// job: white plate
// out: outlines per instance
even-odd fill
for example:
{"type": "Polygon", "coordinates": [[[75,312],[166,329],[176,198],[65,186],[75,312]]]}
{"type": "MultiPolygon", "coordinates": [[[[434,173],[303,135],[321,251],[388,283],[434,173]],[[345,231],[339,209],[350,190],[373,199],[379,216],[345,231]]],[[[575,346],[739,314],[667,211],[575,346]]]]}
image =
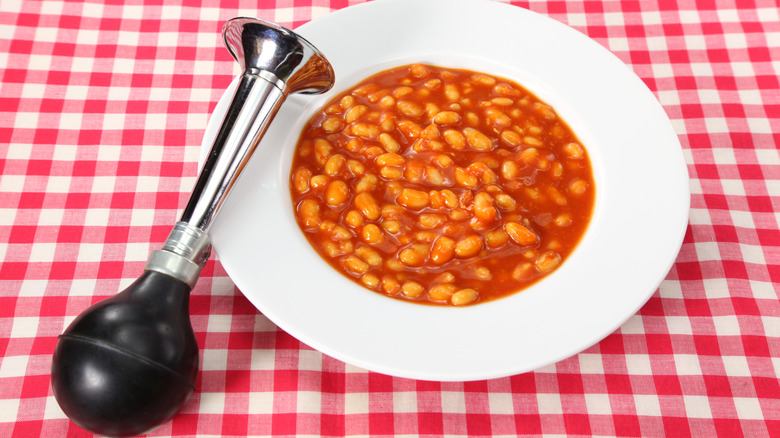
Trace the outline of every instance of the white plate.
{"type": "MultiPolygon", "coordinates": [[[[687,224],[689,204],[688,176],[680,145],[661,106],[637,76],[602,46],[563,24],[521,8],[490,1],[382,0],[346,8],[296,29],[323,52],[333,64],[338,79],[333,90],[322,96],[293,96],[287,100],[210,230],[216,251],[230,278],[255,306],[282,329],[321,352],[354,365],[390,375],[427,380],[460,381],[500,377],[529,371],[578,353],[613,332],[648,300],[668,273],[678,253],[687,224]],[[478,70],[513,79],[555,107],[590,151],[597,187],[596,207],[589,229],[575,252],[557,271],[529,289],[506,298],[465,308],[452,308],[417,305],[387,298],[358,286],[335,271],[309,246],[294,219],[288,184],[293,149],[304,123],[320,106],[367,75],[412,61],[478,70]]],[[[215,112],[214,121],[224,112],[228,91],[215,112]]],[[[217,127],[211,122],[204,143],[209,145],[217,127]]]]}

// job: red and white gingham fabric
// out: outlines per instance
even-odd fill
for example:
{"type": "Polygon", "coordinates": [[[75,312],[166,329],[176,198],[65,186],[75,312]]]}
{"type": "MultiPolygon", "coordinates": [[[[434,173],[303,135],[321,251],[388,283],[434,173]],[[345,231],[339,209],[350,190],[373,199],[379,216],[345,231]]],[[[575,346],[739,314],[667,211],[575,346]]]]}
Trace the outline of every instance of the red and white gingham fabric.
{"type": "MultiPolygon", "coordinates": [[[[780,154],[780,14],[775,0],[553,1],[516,3],[575,27],[613,51],[643,79],[665,108],[681,141],[691,176],[692,202],[690,223],[677,263],[649,302],[619,330],[583,353],[533,372],[505,378],[467,383],[437,383],[394,378],[352,367],[315,351],[274,326],[241,295],[215,259],[209,262],[191,297],[192,320],[201,349],[202,369],[195,394],[172,421],[149,434],[153,436],[521,436],[780,436],[780,154]]],[[[160,246],[183,208],[196,175],[200,141],[209,115],[237,68],[221,44],[219,32],[224,21],[238,15],[259,16],[292,28],[357,2],[344,0],[186,1],[184,5],[164,5],[162,0],[97,1],[1,0],[0,15],[0,436],[88,436],[64,416],[51,393],[49,370],[57,335],[88,305],[121,290],[139,275],[150,251],[160,246]]]]}

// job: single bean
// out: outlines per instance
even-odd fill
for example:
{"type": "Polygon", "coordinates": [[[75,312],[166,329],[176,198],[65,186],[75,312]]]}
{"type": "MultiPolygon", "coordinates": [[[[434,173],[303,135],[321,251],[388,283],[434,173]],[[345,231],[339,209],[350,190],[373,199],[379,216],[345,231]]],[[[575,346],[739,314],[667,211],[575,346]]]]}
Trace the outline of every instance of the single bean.
{"type": "Polygon", "coordinates": [[[505,160],[501,165],[501,173],[502,177],[506,180],[511,180],[515,178],[519,175],[519,167],[515,161],[509,160],[505,160]]]}
{"type": "Polygon", "coordinates": [[[382,290],[386,293],[390,295],[394,295],[401,291],[401,286],[397,279],[393,276],[386,275],[382,277],[382,290]]]}
{"type": "Polygon", "coordinates": [[[473,206],[473,212],[477,220],[484,225],[488,225],[494,221],[498,217],[498,212],[494,205],[493,197],[485,192],[478,192],[474,199],[473,206]]]}
{"type": "Polygon", "coordinates": [[[346,123],[351,124],[355,122],[364,116],[368,112],[368,108],[364,105],[358,105],[350,108],[345,114],[344,119],[346,123]]]}
{"type": "Polygon", "coordinates": [[[389,90],[384,89],[380,89],[371,93],[366,97],[370,103],[375,103],[377,102],[390,93],[389,90]]]}
{"type": "Polygon", "coordinates": [[[548,121],[555,120],[557,117],[555,111],[550,107],[541,103],[542,102],[537,102],[534,104],[534,108],[539,115],[544,119],[548,121]]]}
{"type": "Polygon", "coordinates": [[[566,227],[572,224],[573,220],[571,214],[565,213],[564,213],[555,217],[553,221],[557,226],[562,227],[566,227]]]}
{"type": "Polygon", "coordinates": [[[412,94],[415,90],[411,87],[407,86],[401,86],[392,91],[392,95],[397,99],[399,99],[407,96],[412,94]]]}
{"type": "Polygon", "coordinates": [[[537,234],[526,226],[516,222],[507,222],[504,226],[504,228],[511,239],[520,246],[531,246],[539,244],[539,238],[537,234]]]}
{"type": "Polygon", "coordinates": [[[319,164],[324,165],[324,164],[330,156],[331,152],[333,148],[331,144],[327,140],[321,139],[317,139],[314,143],[314,147],[315,159],[319,164]]]}
{"type": "Polygon", "coordinates": [[[479,253],[482,248],[483,243],[482,238],[478,235],[470,235],[459,240],[455,246],[455,255],[460,258],[468,258],[474,256],[479,253]]]}
{"type": "Polygon", "coordinates": [[[396,220],[386,220],[381,223],[383,229],[389,233],[393,234],[397,234],[400,230],[400,222],[396,220]]]}
{"type": "Polygon", "coordinates": [[[566,144],[563,148],[564,152],[568,158],[578,160],[584,158],[585,154],[585,151],[583,147],[577,143],[571,142],[566,144]]]}
{"type": "Polygon", "coordinates": [[[401,120],[396,123],[396,125],[399,131],[408,138],[415,139],[419,137],[422,130],[422,127],[418,124],[409,120],[401,120]]]}
{"type": "Polygon", "coordinates": [[[346,159],[343,155],[339,154],[334,154],[328,158],[324,166],[324,173],[332,177],[334,177],[338,175],[341,169],[346,163],[346,159]]]}
{"type": "Polygon", "coordinates": [[[440,79],[437,78],[426,81],[424,85],[425,87],[431,90],[435,90],[441,87],[442,82],[440,79]]]}
{"type": "Polygon", "coordinates": [[[479,126],[480,122],[479,116],[476,113],[472,112],[467,112],[465,115],[465,119],[467,124],[471,126],[472,128],[475,127],[479,126]]]}
{"type": "Polygon", "coordinates": [[[568,187],[570,192],[576,195],[581,195],[587,192],[588,188],[588,184],[584,179],[576,178],[570,182],[568,187]]]}
{"type": "Polygon", "coordinates": [[[365,171],[365,166],[360,161],[352,159],[348,160],[347,161],[347,166],[350,171],[354,176],[358,176],[362,175],[365,171]]]}
{"type": "Polygon", "coordinates": [[[444,177],[437,167],[431,166],[427,166],[425,169],[425,174],[426,180],[430,183],[435,186],[439,186],[443,185],[445,181],[444,177]]]}
{"type": "Polygon", "coordinates": [[[453,149],[457,150],[461,150],[465,149],[466,143],[466,138],[458,131],[450,129],[444,131],[443,135],[444,139],[453,149]]]}
{"type": "Polygon", "coordinates": [[[308,168],[304,167],[299,167],[295,172],[293,176],[293,186],[296,192],[301,193],[305,193],[309,188],[310,181],[312,173],[308,168]]]}
{"type": "Polygon", "coordinates": [[[502,111],[496,108],[490,107],[485,110],[486,116],[491,125],[496,129],[500,130],[510,126],[512,122],[511,118],[502,111]]]}
{"type": "Polygon", "coordinates": [[[298,207],[298,211],[300,215],[301,222],[305,228],[317,227],[321,224],[320,211],[320,207],[316,200],[312,199],[308,199],[301,201],[298,207]]]}
{"type": "Polygon", "coordinates": [[[521,92],[507,84],[501,83],[495,86],[493,90],[495,93],[504,96],[516,97],[521,95],[521,92]]]}
{"type": "Polygon", "coordinates": [[[496,205],[499,209],[506,212],[513,211],[516,209],[517,203],[513,197],[507,194],[501,194],[495,195],[495,199],[496,205]]]}
{"type": "Polygon", "coordinates": [[[396,108],[404,115],[408,117],[420,117],[423,113],[423,108],[419,105],[411,101],[401,100],[396,103],[396,108]]]}
{"type": "Polygon", "coordinates": [[[316,175],[311,177],[310,182],[310,186],[313,190],[318,191],[325,189],[330,180],[329,176],[323,175],[316,175]]]}
{"type": "Polygon", "coordinates": [[[350,210],[345,216],[344,221],[346,224],[355,228],[362,226],[364,222],[364,219],[362,214],[356,210],[350,210]]]}
{"type": "Polygon", "coordinates": [[[464,168],[456,167],[454,172],[454,176],[456,184],[462,187],[473,188],[477,186],[478,182],[477,177],[468,172],[464,168]]]}
{"type": "Polygon", "coordinates": [[[501,106],[511,106],[515,103],[512,99],[505,97],[496,97],[492,99],[491,98],[491,102],[496,105],[501,106]]]}
{"type": "Polygon", "coordinates": [[[450,126],[459,124],[461,121],[461,116],[457,112],[451,111],[443,111],[436,114],[433,118],[433,122],[438,125],[443,126],[450,126]]]}
{"type": "Polygon", "coordinates": [[[438,284],[431,287],[428,291],[428,296],[430,300],[437,301],[441,301],[445,302],[449,300],[452,295],[457,289],[456,285],[450,284],[438,284]]]}
{"type": "Polygon", "coordinates": [[[420,64],[412,64],[410,67],[410,71],[411,75],[417,78],[424,78],[430,75],[430,71],[426,65],[420,64]]]}
{"type": "MultiPolygon", "coordinates": [[[[434,140],[440,138],[441,134],[436,124],[430,124],[423,129],[420,134],[420,139],[430,140],[434,140]]],[[[433,147],[429,147],[430,151],[434,149],[433,147]]]]}
{"type": "Polygon", "coordinates": [[[381,228],[375,224],[370,223],[363,226],[361,232],[361,236],[364,241],[370,244],[379,244],[384,242],[385,238],[384,234],[381,228]]]}
{"type": "Polygon", "coordinates": [[[451,238],[444,236],[440,236],[435,241],[431,249],[431,255],[430,257],[432,262],[437,265],[441,265],[451,260],[455,254],[456,242],[451,238]]]}
{"type": "Polygon", "coordinates": [[[425,112],[427,117],[432,119],[441,111],[439,106],[431,102],[427,102],[425,106],[425,112]]]}
{"type": "Polygon", "coordinates": [[[355,192],[357,193],[368,192],[373,190],[377,187],[378,183],[378,179],[376,175],[372,174],[364,174],[358,182],[355,187],[355,192]]]}
{"type": "Polygon", "coordinates": [[[544,144],[542,140],[535,136],[526,136],[523,138],[523,142],[527,145],[533,146],[537,146],[539,147],[544,146],[544,144]]]}
{"type": "Polygon", "coordinates": [[[375,161],[377,165],[382,166],[401,166],[406,163],[406,159],[402,156],[395,153],[385,153],[378,156],[375,161]]]}
{"type": "Polygon", "coordinates": [[[421,227],[425,229],[433,229],[442,225],[446,222],[447,216],[442,214],[430,213],[426,213],[419,216],[418,222],[421,227]]]}
{"type": "Polygon", "coordinates": [[[508,145],[514,147],[518,146],[522,143],[522,139],[519,134],[514,131],[510,130],[505,130],[501,132],[501,139],[508,145]]]}
{"type": "Polygon", "coordinates": [[[419,210],[429,205],[429,197],[428,193],[422,191],[411,189],[404,188],[395,200],[400,205],[410,209],[419,210]]]}
{"type": "Polygon", "coordinates": [[[378,126],[373,124],[365,123],[356,123],[352,124],[350,130],[352,135],[362,138],[366,139],[370,139],[375,138],[379,135],[380,131],[378,126]]]}
{"type": "Polygon", "coordinates": [[[520,281],[530,279],[532,275],[534,267],[533,263],[527,262],[520,262],[514,269],[512,273],[512,278],[517,281],[520,281]]]}
{"type": "Polygon", "coordinates": [[[486,267],[482,266],[475,269],[474,273],[476,277],[484,281],[488,281],[492,279],[492,274],[490,270],[486,267]]]}
{"type": "Polygon", "coordinates": [[[445,97],[450,101],[455,101],[459,99],[460,97],[460,93],[457,87],[453,84],[445,84],[444,89],[445,97]]]}
{"type": "Polygon", "coordinates": [[[396,153],[400,151],[400,145],[391,135],[387,133],[383,133],[379,135],[378,139],[380,143],[387,151],[392,153],[396,153]]]}
{"type": "Polygon", "coordinates": [[[379,100],[379,104],[381,107],[386,109],[391,108],[395,105],[396,101],[394,97],[390,95],[386,95],[379,100]]]}
{"type": "Polygon", "coordinates": [[[333,133],[339,131],[344,127],[344,122],[340,118],[336,117],[330,117],[322,122],[321,126],[324,131],[328,133],[333,133]]]}
{"type": "Polygon", "coordinates": [[[438,234],[433,231],[419,231],[414,234],[414,240],[419,241],[417,242],[431,243],[435,240],[438,234]]]}
{"type": "Polygon", "coordinates": [[[552,198],[555,203],[561,206],[567,205],[567,199],[558,189],[553,186],[548,186],[547,191],[548,195],[552,198]]]}
{"type": "Polygon", "coordinates": [[[455,281],[455,275],[448,271],[442,273],[435,278],[434,282],[439,283],[451,283],[455,281]]]}
{"type": "Polygon", "coordinates": [[[554,251],[547,251],[542,254],[538,258],[535,263],[535,267],[539,272],[544,273],[548,272],[552,270],[560,264],[561,260],[561,255],[554,251]]]}
{"type": "Polygon", "coordinates": [[[363,246],[361,245],[355,250],[355,254],[367,263],[372,266],[381,266],[383,262],[382,258],[379,252],[367,246],[363,246]]]}
{"type": "Polygon", "coordinates": [[[501,229],[497,229],[489,231],[485,235],[485,239],[486,243],[489,248],[497,248],[502,246],[508,242],[509,238],[506,232],[501,229]]]}
{"type": "Polygon", "coordinates": [[[478,296],[478,292],[474,289],[468,288],[459,290],[453,293],[451,297],[451,303],[456,306],[460,306],[464,305],[471,304],[477,300],[478,296]]]}
{"type": "Polygon", "coordinates": [[[340,180],[334,180],[329,183],[326,192],[326,203],[331,206],[337,206],[342,204],[348,200],[349,194],[349,189],[347,185],[344,181],[340,180]]]}
{"type": "Polygon", "coordinates": [[[368,220],[375,220],[380,217],[381,211],[378,204],[371,194],[367,192],[360,192],[355,198],[353,202],[356,209],[360,211],[368,220]]]}
{"type": "Polygon", "coordinates": [[[346,95],[340,100],[339,105],[343,110],[347,110],[353,106],[355,102],[354,96],[350,95],[346,95]]]}
{"type": "Polygon", "coordinates": [[[342,259],[342,264],[347,271],[353,275],[363,275],[368,271],[369,267],[368,263],[353,255],[349,255],[342,259]]]}
{"type": "Polygon", "coordinates": [[[372,274],[366,274],[361,277],[361,282],[367,287],[371,289],[375,289],[379,286],[380,282],[379,278],[376,275],[372,274]]]}
{"type": "Polygon", "coordinates": [[[496,83],[496,79],[492,77],[482,74],[477,74],[473,76],[472,75],[472,79],[476,85],[487,86],[494,86],[496,83]]]}
{"type": "Polygon", "coordinates": [[[402,286],[402,294],[409,298],[415,298],[421,295],[425,291],[423,287],[420,283],[413,281],[405,281],[402,286]]]}
{"type": "Polygon", "coordinates": [[[331,233],[331,238],[335,241],[341,241],[350,240],[352,237],[351,233],[347,229],[340,225],[337,225],[332,228],[331,233]]]}
{"type": "Polygon", "coordinates": [[[459,200],[458,202],[458,198],[455,194],[455,193],[448,189],[446,189],[441,191],[441,193],[444,198],[445,205],[450,208],[454,208],[458,206],[459,200]]]}
{"type": "Polygon", "coordinates": [[[384,166],[380,168],[380,174],[384,179],[389,180],[399,180],[403,178],[404,173],[402,169],[398,167],[388,166],[384,166]]]}
{"type": "Polygon", "coordinates": [[[424,244],[415,244],[401,250],[398,254],[398,260],[404,265],[411,267],[418,267],[423,265],[428,255],[428,245],[424,244]]]}

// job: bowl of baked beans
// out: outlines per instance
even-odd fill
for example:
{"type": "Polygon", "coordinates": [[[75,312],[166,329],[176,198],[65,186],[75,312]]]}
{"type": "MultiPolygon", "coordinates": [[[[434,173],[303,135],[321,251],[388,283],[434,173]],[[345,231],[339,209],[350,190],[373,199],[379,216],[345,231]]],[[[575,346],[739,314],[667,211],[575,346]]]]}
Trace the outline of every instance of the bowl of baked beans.
{"type": "MultiPolygon", "coordinates": [[[[680,144],[661,106],[640,79],[606,49],[567,26],[518,7],[481,0],[417,2],[402,0],[369,3],[332,13],[296,29],[328,57],[338,77],[332,90],[323,96],[292,96],[286,101],[220,213],[211,233],[216,253],[230,278],[266,318],[313,348],[355,366],[397,376],[430,380],[471,380],[505,376],[539,368],[582,351],[620,327],[658,289],[677,255],[687,223],[688,179],[680,144]]],[[[205,134],[206,145],[226,101],[223,96],[205,134]]]]}
{"type": "Polygon", "coordinates": [[[474,305],[521,291],[555,271],[575,249],[585,233],[593,211],[596,189],[586,148],[553,108],[515,82],[482,72],[415,63],[396,67],[371,76],[333,98],[307,122],[295,148],[289,186],[299,228],[320,256],[343,275],[366,288],[386,296],[416,303],[459,306],[474,305]]]}

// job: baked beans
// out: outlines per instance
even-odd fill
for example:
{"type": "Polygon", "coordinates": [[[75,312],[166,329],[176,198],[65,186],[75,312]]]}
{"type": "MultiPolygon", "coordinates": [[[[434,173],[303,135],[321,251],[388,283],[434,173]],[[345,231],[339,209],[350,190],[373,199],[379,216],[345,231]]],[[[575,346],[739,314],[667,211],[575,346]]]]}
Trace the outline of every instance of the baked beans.
{"type": "Polygon", "coordinates": [[[595,188],[588,152],[555,110],[518,84],[506,79],[468,70],[413,64],[375,74],[333,99],[305,125],[298,143],[290,175],[290,189],[298,223],[312,246],[335,269],[368,289],[396,298],[418,302],[462,306],[499,298],[523,289],[557,269],[573,251],[586,230],[593,209],[595,188]]]}

